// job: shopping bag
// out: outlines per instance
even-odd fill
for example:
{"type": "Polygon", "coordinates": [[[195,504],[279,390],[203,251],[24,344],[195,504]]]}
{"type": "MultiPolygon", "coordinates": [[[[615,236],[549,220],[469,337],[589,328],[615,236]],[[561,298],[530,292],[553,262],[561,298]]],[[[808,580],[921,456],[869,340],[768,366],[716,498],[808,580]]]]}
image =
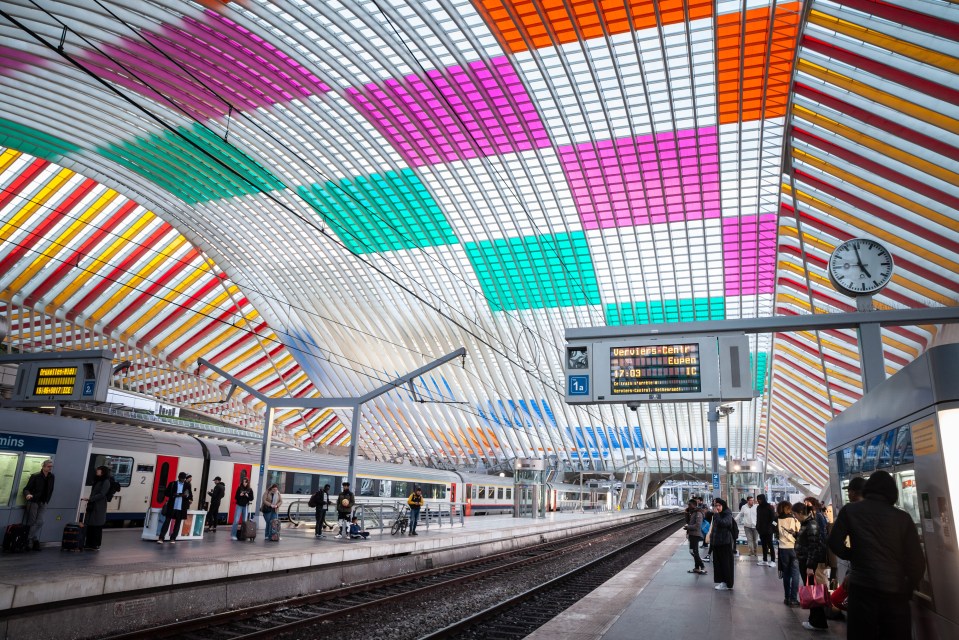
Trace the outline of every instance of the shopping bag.
{"type": "Polygon", "coordinates": [[[811,576],[807,576],[806,584],[800,586],[798,595],[801,608],[806,609],[829,606],[830,602],[829,593],[825,585],[817,584],[809,584],[809,580],[814,578],[811,576]]]}
{"type": "Polygon", "coordinates": [[[847,610],[847,605],[848,593],[846,581],[843,581],[830,595],[830,601],[834,607],[840,610],[847,610]]]}

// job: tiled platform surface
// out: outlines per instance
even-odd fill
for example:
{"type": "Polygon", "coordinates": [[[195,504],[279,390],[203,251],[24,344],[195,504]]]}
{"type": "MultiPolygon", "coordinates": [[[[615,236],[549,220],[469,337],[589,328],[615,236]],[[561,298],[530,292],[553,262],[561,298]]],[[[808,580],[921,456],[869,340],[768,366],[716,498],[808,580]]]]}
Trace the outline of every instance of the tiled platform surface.
{"type": "Polygon", "coordinates": [[[652,551],[530,636],[526,640],[635,640],[640,637],[658,640],[683,640],[704,638],[710,640],[793,640],[812,638],[833,639],[846,637],[845,622],[829,621],[828,631],[808,631],[801,626],[808,617],[808,611],[783,605],[783,589],[775,568],[756,566],[754,557],[741,556],[735,567],[735,590],[719,592],[714,589],[711,564],[706,562],[707,575],[687,574],[693,565],[683,531],[678,531],[652,551]]]}
{"type": "Polygon", "coordinates": [[[383,558],[403,553],[426,554],[443,549],[550,532],[589,528],[606,528],[616,521],[635,517],[643,511],[599,513],[556,513],[542,519],[517,519],[507,516],[488,516],[467,518],[464,526],[442,527],[420,525],[417,537],[399,536],[375,532],[366,540],[337,540],[328,531],[326,539],[316,540],[312,525],[283,528],[280,542],[265,542],[262,536],[262,523],[255,543],[231,541],[229,528],[221,526],[216,533],[208,533],[203,540],[160,545],[140,539],[141,529],[105,529],[101,551],[79,553],[61,552],[57,545],[45,547],[42,551],[0,555],[0,612],[62,601],[243,576],[369,559],[383,558]]]}

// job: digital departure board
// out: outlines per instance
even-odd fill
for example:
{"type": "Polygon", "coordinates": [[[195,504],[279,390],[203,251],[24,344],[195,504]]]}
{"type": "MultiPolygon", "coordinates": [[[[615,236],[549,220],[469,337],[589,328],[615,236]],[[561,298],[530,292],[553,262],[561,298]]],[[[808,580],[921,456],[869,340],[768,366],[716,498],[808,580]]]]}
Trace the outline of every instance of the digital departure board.
{"type": "Polygon", "coordinates": [[[684,343],[676,344],[665,343],[636,346],[610,347],[610,394],[615,396],[641,394],[698,393],[702,391],[700,348],[699,343],[684,343]]]}
{"type": "Polygon", "coordinates": [[[46,397],[57,396],[73,396],[78,376],[78,366],[61,366],[57,367],[38,367],[35,380],[33,395],[46,397]]]}

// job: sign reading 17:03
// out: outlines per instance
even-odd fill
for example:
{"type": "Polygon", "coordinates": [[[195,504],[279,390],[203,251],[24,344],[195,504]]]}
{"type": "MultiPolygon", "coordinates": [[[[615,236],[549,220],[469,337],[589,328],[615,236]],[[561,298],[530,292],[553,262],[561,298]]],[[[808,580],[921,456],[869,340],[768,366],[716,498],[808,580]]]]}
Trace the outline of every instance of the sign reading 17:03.
{"type": "Polygon", "coordinates": [[[610,347],[610,368],[611,384],[610,391],[611,395],[677,393],[696,393],[702,390],[700,362],[700,347],[699,343],[681,344],[668,344],[634,346],[610,347]]]}

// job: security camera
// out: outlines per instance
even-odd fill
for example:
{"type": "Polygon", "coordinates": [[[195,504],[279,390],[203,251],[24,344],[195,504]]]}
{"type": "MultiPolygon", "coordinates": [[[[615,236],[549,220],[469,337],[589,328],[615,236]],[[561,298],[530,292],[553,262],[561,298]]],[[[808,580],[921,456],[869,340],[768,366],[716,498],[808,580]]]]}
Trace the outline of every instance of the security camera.
{"type": "Polygon", "coordinates": [[[636,412],[641,405],[641,403],[637,401],[631,401],[626,403],[627,407],[634,412],[636,412]]]}
{"type": "Polygon", "coordinates": [[[719,415],[723,417],[727,416],[735,412],[735,407],[731,405],[721,405],[718,409],[719,415]]]}

